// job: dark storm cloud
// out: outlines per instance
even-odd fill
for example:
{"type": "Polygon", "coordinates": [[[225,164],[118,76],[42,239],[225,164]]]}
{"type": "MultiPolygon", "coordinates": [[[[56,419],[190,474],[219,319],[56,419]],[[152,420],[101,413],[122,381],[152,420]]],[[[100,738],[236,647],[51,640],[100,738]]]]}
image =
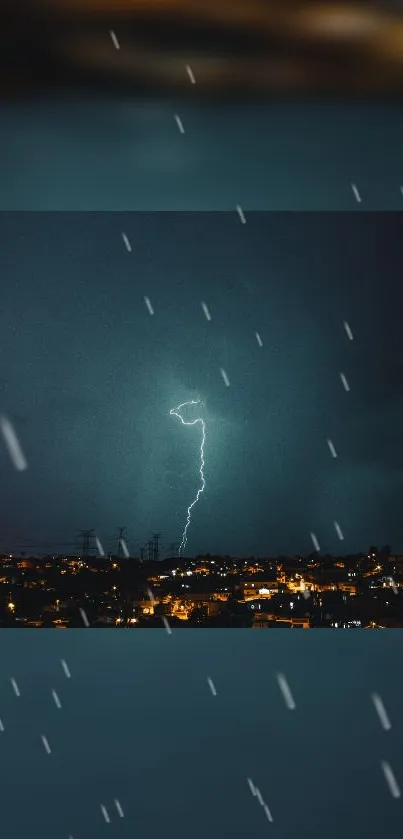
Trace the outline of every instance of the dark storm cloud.
{"type": "Polygon", "coordinates": [[[372,209],[401,211],[401,108],[399,103],[328,101],[274,101],[263,107],[260,103],[217,104],[159,100],[152,104],[134,99],[81,98],[59,95],[54,98],[2,104],[2,131],[0,139],[3,160],[11,162],[2,169],[0,207],[5,210],[101,210],[105,211],[140,210],[233,210],[234,226],[237,219],[234,206],[240,202],[245,210],[353,210],[372,209]],[[351,189],[351,178],[356,179],[364,202],[358,205],[351,189]],[[173,115],[179,110],[186,128],[186,135],[179,134],[173,115]]]}
{"type": "Polygon", "coordinates": [[[0,314],[2,412],[12,419],[30,465],[25,475],[14,473],[3,445],[0,460],[8,479],[2,489],[2,517],[8,531],[48,541],[49,532],[67,542],[80,527],[95,527],[106,540],[124,520],[135,548],[153,532],[162,532],[166,543],[181,537],[188,507],[200,486],[201,425],[183,426],[169,411],[183,401],[200,398],[206,426],[205,463],[206,490],[193,513],[188,549],[239,553],[311,550],[310,531],[337,549],[336,519],[345,533],[344,549],[358,549],[378,539],[393,545],[403,540],[398,499],[401,485],[402,443],[400,292],[402,221],[396,216],[251,214],[243,227],[233,214],[38,214],[2,216],[0,263],[4,305],[0,314]],[[332,459],[325,439],[333,440],[339,458],[332,459]],[[127,253],[120,233],[128,234],[133,251],[127,253]],[[339,372],[346,374],[351,392],[344,391],[339,372]],[[143,296],[148,296],[156,313],[150,317],[143,296]],[[342,321],[349,322],[355,339],[349,340],[342,321]],[[212,322],[207,322],[201,302],[207,302],[212,322]],[[231,385],[226,388],[220,369],[225,369],[231,385]]]}
{"type": "Polygon", "coordinates": [[[43,409],[55,415],[57,414],[73,416],[84,413],[95,413],[99,407],[99,402],[95,398],[91,399],[83,394],[75,398],[61,395],[44,395],[42,398],[43,409]]]}

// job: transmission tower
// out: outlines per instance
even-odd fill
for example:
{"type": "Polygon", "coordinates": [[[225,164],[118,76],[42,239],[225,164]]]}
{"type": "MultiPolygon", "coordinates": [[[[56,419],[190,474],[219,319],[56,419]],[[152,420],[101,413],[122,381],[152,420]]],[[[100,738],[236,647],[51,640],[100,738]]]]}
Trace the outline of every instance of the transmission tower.
{"type": "Polygon", "coordinates": [[[159,541],[161,537],[161,534],[155,534],[153,537],[153,557],[154,561],[159,561],[159,541]]]}
{"type": "Polygon", "coordinates": [[[170,557],[175,558],[179,556],[179,543],[170,543],[168,555],[170,557]]]}
{"type": "Polygon", "coordinates": [[[125,538],[127,530],[127,527],[120,527],[118,533],[119,533],[118,538],[117,556],[121,558],[126,556],[123,546],[123,543],[126,543],[126,538],[125,538]]]}
{"type": "Polygon", "coordinates": [[[81,552],[82,556],[87,557],[91,555],[93,548],[93,544],[95,540],[95,529],[89,529],[87,530],[81,530],[79,534],[78,538],[81,542],[82,548],[81,552]]]}

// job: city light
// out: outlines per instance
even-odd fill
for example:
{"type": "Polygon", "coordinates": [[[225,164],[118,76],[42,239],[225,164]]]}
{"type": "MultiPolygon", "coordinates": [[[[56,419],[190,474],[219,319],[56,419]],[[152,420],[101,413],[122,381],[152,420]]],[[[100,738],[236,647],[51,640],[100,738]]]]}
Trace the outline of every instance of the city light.
{"type": "Polygon", "coordinates": [[[92,555],[72,556],[32,557],[4,554],[0,555],[0,585],[8,592],[0,605],[0,626],[13,627],[111,627],[131,629],[176,624],[192,627],[240,627],[261,629],[275,627],[307,629],[325,627],[336,629],[372,628],[403,628],[403,556],[392,555],[380,565],[365,553],[355,556],[316,556],[313,564],[311,556],[250,558],[210,555],[164,559],[159,568],[154,561],[111,555],[108,562],[100,562],[98,551],[92,555]]]}

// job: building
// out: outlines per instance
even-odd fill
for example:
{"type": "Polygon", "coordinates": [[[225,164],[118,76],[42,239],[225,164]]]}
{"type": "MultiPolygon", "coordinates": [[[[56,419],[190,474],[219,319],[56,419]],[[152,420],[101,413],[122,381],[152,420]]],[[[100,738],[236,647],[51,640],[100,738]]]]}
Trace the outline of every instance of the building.
{"type": "Polygon", "coordinates": [[[252,628],[297,628],[301,628],[306,629],[310,628],[310,620],[308,616],[293,617],[289,617],[284,618],[279,616],[267,613],[260,612],[255,614],[252,628]]]}
{"type": "Polygon", "coordinates": [[[269,598],[278,593],[279,589],[279,584],[274,573],[267,572],[262,574],[261,573],[246,577],[243,584],[243,594],[244,600],[253,600],[263,598],[269,598]]]}

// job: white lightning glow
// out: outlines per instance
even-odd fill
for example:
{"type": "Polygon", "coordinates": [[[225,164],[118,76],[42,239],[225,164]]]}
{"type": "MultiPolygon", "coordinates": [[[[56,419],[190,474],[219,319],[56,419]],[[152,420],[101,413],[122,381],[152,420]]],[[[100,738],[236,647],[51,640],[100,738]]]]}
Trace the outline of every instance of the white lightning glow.
{"type": "Polygon", "coordinates": [[[181,544],[179,550],[179,554],[181,554],[185,547],[187,542],[187,531],[191,521],[191,516],[193,508],[199,500],[200,496],[204,491],[205,487],[204,466],[205,465],[204,456],[205,434],[205,423],[203,419],[199,417],[191,421],[184,420],[180,412],[181,409],[189,405],[195,405],[200,404],[200,400],[192,400],[187,402],[182,403],[178,406],[170,410],[170,415],[178,417],[183,425],[195,425],[200,423],[202,428],[202,438],[200,448],[200,468],[201,486],[198,491],[195,498],[188,508],[187,513],[187,521],[183,532],[181,544]]]}

